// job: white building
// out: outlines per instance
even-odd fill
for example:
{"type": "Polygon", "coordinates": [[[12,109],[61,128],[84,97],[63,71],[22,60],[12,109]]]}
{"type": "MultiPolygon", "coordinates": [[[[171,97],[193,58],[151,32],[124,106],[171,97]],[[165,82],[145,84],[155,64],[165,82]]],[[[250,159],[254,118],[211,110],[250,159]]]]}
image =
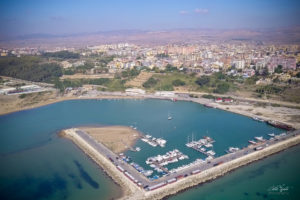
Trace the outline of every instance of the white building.
{"type": "Polygon", "coordinates": [[[37,85],[27,85],[19,87],[24,91],[33,91],[41,89],[41,87],[37,85]]]}
{"type": "Polygon", "coordinates": [[[243,60],[235,60],[237,61],[233,61],[233,65],[238,69],[244,69],[245,65],[245,61],[243,60]]]}
{"type": "Polygon", "coordinates": [[[10,93],[11,92],[15,91],[17,89],[15,88],[12,87],[8,88],[0,89],[0,94],[4,94],[5,95],[10,93]]]}

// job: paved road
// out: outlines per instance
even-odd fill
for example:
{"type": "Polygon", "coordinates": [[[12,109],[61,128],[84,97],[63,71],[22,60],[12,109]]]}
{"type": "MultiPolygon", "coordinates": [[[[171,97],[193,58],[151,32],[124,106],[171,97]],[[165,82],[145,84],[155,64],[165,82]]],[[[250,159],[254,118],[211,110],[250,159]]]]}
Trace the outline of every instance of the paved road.
{"type": "Polygon", "coordinates": [[[132,166],[120,159],[118,159],[118,156],[107,148],[103,144],[99,143],[91,137],[85,132],[81,130],[78,130],[75,132],[100,153],[105,156],[109,159],[116,165],[120,165],[134,177],[145,186],[152,186],[178,176],[181,175],[190,175],[192,171],[199,169],[201,171],[208,169],[212,167],[221,162],[223,163],[228,162],[237,158],[239,158],[245,155],[255,151],[255,148],[260,147],[264,148],[268,146],[279,142],[288,138],[293,137],[300,134],[300,128],[299,130],[288,132],[287,135],[281,137],[277,140],[268,140],[263,143],[244,148],[234,153],[227,154],[216,158],[208,162],[199,163],[194,165],[175,173],[169,174],[156,180],[151,181],[132,167],[132,166]]]}
{"type": "Polygon", "coordinates": [[[120,166],[130,173],[132,175],[140,182],[144,185],[145,185],[149,184],[149,180],[143,175],[141,174],[135,169],[132,166],[125,162],[121,159],[117,159],[118,157],[118,155],[117,155],[107,148],[107,147],[93,139],[92,137],[85,132],[81,130],[76,130],[76,133],[88,143],[93,147],[101,154],[105,156],[112,161],[115,165],[119,165],[120,166]]]}

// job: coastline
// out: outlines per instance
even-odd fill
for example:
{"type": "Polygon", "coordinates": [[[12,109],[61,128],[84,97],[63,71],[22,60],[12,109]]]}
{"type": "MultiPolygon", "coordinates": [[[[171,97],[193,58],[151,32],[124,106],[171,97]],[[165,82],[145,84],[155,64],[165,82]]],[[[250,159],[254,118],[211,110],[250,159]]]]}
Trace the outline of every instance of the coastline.
{"type": "MultiPolygon", "coordinates": [[[[121,199],[160,199],[177,194],[177,193],[205,182],[213,180],[224,175],[229,172],[242,166],[246,165],[274,154],[300,143],[300,137],[298,136],[268,147],[262,150],[250,154],[246,156],[212,168],[195,175],[179,180],[175,183],[153,191],[146,192],[138,187],[130,181],[121,173],[114,166],[106,157],[98,153],[82,139],[63,134],[64,137],[71,140],[75,144],[89,157],[100,166],[109,177],[111,177],[114,182],[121,186],[122,190],[122,194],[121,199]]],[[[100,95],[102,96],[86,97],[63,97],[39,103],[36,105],[26,108],[9,112],[10,113],[31,109],[64,101],[75,100],[104,99],[156,99],[171,100],[167,97],[161,97],[118,95],[100,95]]],[[[183,101],[188,101],[205,105],[203,104],[210,103],[220,109],[249,117],[253,117],[253,114],[245,112],[241,112],[241,110],[235,109],[225,109],[231,105],[222,105],[214,103],[207,99],[201,98],[187,98],[179,97],[178,100],[183,101]]],[[[274,120],[278,121],[277,117],[273,117],[274,120]]],[[[0,115],[9,114],[7,113],[1,113],[0,115]]]]}
{"type": "MultiPolygon", "coordinates": [[[[277,121],[292,126],[296,129],[300,129],[300,118],[296,120],[292,121],[294,115],[300,117],[299,113],[299,109],[293,109],[285,107],[276,108],[270,107],[256,107],[253,105],[249,105],[223,104],[215,103],[208,99],[201,98],[174,97],[181,101],[188,101],[201,104],[202,105],[208,104],[213,106],[217,109],[219,109],[233,113],[242,115],[244,116],[254,118],[252,117],[257,116],[267,121],[270,120],[277,121]],[[286,113],[292,113],[289,115],[286,113]]],[[[28,110],[60,102],[72,100],[80,100],[103,99],[153,99],[170,100],[170,97],[157,96],[151,95],[130,95],[123,93],[111,93],[94,96],[86,97],[88,96],[78,96],[80,97],[73,96],[69,96],[59,97],[55,99],[51,99],[47,101],[40,102],[34,105],[26,106],[22,108],[19,108],[6,111],[0,110],[0,116],[26,110],[28,110]]]]}
{"type": "Polygon", "coordinates": [[[55,100],[51,100],[42,102],[40,102],[34,105],[28,106],[18,109],[14,109],[7,111],[0,111],[0,116],[1,116],[18,112],[28,110],[37,108],[53,104],[66,101],[77,100],[88,100],[107,99],[145,99],[142,97],[126,96],[108,95],[101,95],[103,96],[91,97],[66,97],[56,98],[55,100]]]}
{"type": "Polygon", "coordinates": [[[124,195],[119,199],[133,199],[131,200],[142,199],[148,200],[157,199],[162,199],[176,194],[187,189],[208,181],[211,181],[226,174],[231,171],[243,166],[247,165],[253,162],[257,161],[284,150],[296,145],[300,144],[300,135],[295,136],[279,142],[275,144],[269,146],[261,150],[253,152],[249,154],[244,156],[222,164],[203,171],[198,174],[186,177],[186,178],[178,180],[178,181],[172,184],[167,185],[163,188],[159,188],[153,191],[145,191],[138,187],[134,184],[119,171],[116,168],[106,157],[99,153],[90,145],[86,141],[76,134],[72,133],[64,134],[64,137],[71,140],[73,142],[86,154],[96,162],[99,166],[103,168],[112,179],[119,184],[124,192],[123,193],[124,195]]]}

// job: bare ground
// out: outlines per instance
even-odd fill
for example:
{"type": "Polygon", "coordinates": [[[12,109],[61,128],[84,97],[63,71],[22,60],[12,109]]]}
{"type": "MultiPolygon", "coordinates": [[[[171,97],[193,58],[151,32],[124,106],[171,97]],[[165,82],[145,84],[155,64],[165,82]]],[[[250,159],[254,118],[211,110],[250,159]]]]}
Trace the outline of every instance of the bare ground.
{"type": "Polygon", "coordinates": [[[139,132],[129,127],[119,126],[110,126],[106,127],[79,127],[93,137],[96,141],[100,142],[103,144],[115,153],[120,153],[125,151],[134,145],[137,139],[139,138],[140,134],[139,132]]]}

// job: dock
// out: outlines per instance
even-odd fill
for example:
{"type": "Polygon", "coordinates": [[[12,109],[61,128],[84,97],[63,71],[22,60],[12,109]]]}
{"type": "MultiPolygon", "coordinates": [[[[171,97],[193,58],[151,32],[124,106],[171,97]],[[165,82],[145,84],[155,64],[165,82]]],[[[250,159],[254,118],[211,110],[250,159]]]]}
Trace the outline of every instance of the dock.
{"type": "Polygon", "coordinates": [[[188,159],[188,156],[183,154],[183,153],[176,149],[175,149],[172,151],[167,152],[165,155],[158,155],[153,157],[149,157],[146,161],[146,164],[150,165],[150,167],[155,168],[153,169],[159,172],[165,171],[164,172],[168,173],[169,171],[168,169],[163,166],[165,166],[171,163],[174,163],[184,159],[188,159]]]}
{"type": "Polygon", "coordinates": [[[213,156],[211,157],[215,156],[209,153],[211,151],[203,151],[199,148],[195,147],[197,146],[192,146],[191,148],[197,151],[206,155],[207,156],[213,156]]]}
{"type": "Polygon", "coordinates": [[[146,143],[147,143],[151,146],[156,147],[158,144],[161,147],[165,147],[167,141],[161,138],[157,138],[150,136],[152,135],[147,135],[143,137],[142,136],[141,140],[146,143]]]}
{"type": "Polygon", "coordinates": [[[206,155],[207,156],[214,156],[215,154],[215,152],[211,150],[207,151],[206,150],[204,147],[209,148],[213,147],[213,143],[216,142],[211,138],[207,136],[206,136],[201,139],[197,141],[192,140],[191,142],[186,143],[186,146],[195,150],[206,155]]]}

